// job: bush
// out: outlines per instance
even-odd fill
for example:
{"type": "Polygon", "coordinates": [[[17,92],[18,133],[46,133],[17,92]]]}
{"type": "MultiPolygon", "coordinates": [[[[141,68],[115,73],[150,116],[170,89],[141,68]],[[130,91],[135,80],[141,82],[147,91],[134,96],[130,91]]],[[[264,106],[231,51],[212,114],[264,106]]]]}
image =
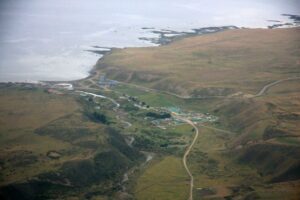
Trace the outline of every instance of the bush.
{"type": "Polygon", "coordinates": [[[134,148],[128,146],[123,137],[118,131],[112,128],[107,128],[107,132],[109,133],[109,140],[110,144],[118,150],[128,158],[132,161],[138,160],[138,159],[142,157],[142,154],[134,148]]]}
{"type": "Polygon", "coordinates": [[[109,124],[109,122],[107,118],[104,114],[97,112],[93,112],[92,114],[88,113],[87,115],[91,120],[95,122],[99,122],[105,124],[109,124]]]}
{"type": "Polygon", "coordinates": [[[169,118],[172,116],[168,113],[165,112],[161,113],[149,112],[145,114],[147,115],[145,116],[154,118],[158,119],[162,119],[169,118]]]}

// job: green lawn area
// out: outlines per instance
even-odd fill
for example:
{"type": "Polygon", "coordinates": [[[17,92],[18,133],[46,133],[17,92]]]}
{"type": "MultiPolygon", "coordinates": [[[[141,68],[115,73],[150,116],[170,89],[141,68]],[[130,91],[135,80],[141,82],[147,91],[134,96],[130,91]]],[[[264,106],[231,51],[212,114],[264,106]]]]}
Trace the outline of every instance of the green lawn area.
{"type": "Polygon", "coordinates": [[[162,199],[167,200],[180,200],[188,198],[189,186],[189,179],[183,166],[181,158],[176,157],[172,156],[166,156],[162,160],[156,161],[147,168],[142,175],[138,178],[134,192],[135,197],[139,200],[158,200],[162,199]]]}

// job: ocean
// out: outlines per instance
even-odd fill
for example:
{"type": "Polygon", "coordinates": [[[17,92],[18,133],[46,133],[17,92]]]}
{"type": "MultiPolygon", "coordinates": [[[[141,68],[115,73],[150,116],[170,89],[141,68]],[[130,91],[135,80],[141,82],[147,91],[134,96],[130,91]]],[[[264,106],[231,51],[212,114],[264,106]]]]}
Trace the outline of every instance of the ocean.
{"type": "Polygon", "coordinates": [[[63,81],[74,80],[84,78],[89,75],[89,72],[101,55],[92,52],[96,50],[105,50],[112,47],[122,48],[127,47],[144,47],[157,45],[148,40],[138,39],[144,37],[159,37],[152,31],[165,29],[179,31],[190,31],[195,28],[233,25],[238,27],[257,28],[266,28],[272,24],[294,23],[290,17],[281,14],[300,14],[300,1],[295,0],[175,0],[89,0],[0,0],[0,82],[63,81]]]}

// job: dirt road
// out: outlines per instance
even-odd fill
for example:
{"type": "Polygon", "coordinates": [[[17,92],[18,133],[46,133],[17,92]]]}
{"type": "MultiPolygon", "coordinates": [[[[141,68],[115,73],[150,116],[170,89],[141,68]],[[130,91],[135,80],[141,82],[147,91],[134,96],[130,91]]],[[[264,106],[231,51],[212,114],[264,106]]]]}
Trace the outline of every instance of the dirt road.
{"type": "Polygon", "coordinates": [[[300,77],[292,77],[290,78],[278,80],[269,84],[265,85],[257,94],[252,97],[253,98],[261,96],[265,94],[269,88],[270,88],[282,82],[294,80],[300,79],[300,77]]]}
{"type": "Polygon", "coordinates": [[[199,135],[199,131],[197,127],[191,120],[174,115],[174,117],[185,122],[189,124],[193,127],[195,131],[195,135],[193,140],[191,144],[189,146],[185,152],[182,160],[183,162],[184,167],[190,178],[190,189],[189,196],[188,200],[193,200],[193,194],[194,182],[194,178],[188,167],[187,162],[187,158],[190,152],[197,140],[199,135]]]}

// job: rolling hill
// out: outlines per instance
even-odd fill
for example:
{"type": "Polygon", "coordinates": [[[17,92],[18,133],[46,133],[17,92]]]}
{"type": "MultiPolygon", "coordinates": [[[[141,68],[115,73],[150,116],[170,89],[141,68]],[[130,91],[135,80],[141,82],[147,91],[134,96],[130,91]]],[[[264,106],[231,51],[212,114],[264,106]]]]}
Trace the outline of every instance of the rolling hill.
{"type": "Polygon", "coordinates": [[[293,28],[289,29],[247,29],[229,30],[212,34],[190,37],[175,41],[170,44],[156,47],[115,49],[110,54],[99,60],[96,66],[96,70],[106,74],[110,78],[123,82],[132,83],[156,89],[175,93],[180,95],[197,97],[216,96],[225,96],[240,92],[253,94],[257,91],[264,85],[272,81],[295,76],[299,76],[300,71],[299,69],[300,63],[299,59],[300,51],[299,42],[300,44],[300,28],[293,28]]]}

